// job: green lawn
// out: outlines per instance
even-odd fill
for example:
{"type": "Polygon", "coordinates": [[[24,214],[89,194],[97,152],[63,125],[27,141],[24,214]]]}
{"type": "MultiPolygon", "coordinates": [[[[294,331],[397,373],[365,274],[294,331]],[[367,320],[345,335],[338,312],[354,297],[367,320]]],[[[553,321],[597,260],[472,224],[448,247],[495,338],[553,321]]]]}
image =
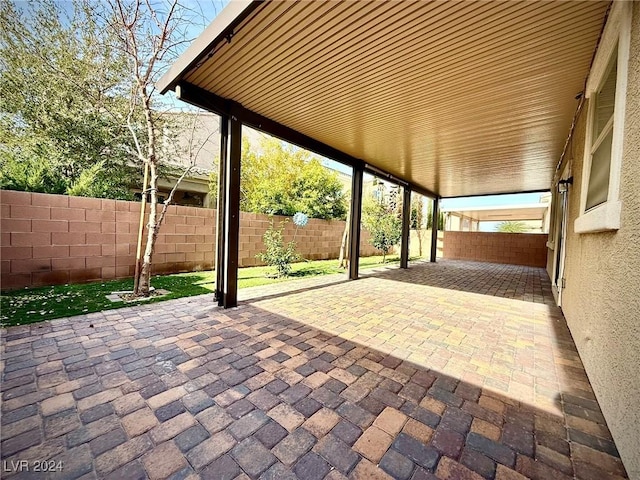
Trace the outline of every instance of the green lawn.
{"type": "MultiPolygon", "coordinates": [[[[132,290],[134,282],[130,279],[83,284],[65,285],[18,290],[3,293],[1,299],[0,325],[5,326],[28,324],[46,320],[123,307],[124,302],[112,302],[105,297],[113,292],[132,290]]],[[[343,268],[339,270],[337,260],[299,262],[292,265],[292,273],[290,277],[277,279],[267,277],[275,271],[270,267],[257,267],[243,268],[239,270],[239,288],[244,288],[294,280],[307,277],[344,272],[343,268]]],[[[215,291],[215,271],[198,272],[156,276],[152,280],[153,287],[170,291],[168,295],[145,300],[144,303],[154,302],[208,293],[215,291]]],[[[381,266],[382,256],[360,258],[360,268],[364,269],[381,266]]],[[[389,256],[384,265],[399,263],[399,256],[389,256]]],[[[133,304],[142,302],[129,302],[133,304]]]]}

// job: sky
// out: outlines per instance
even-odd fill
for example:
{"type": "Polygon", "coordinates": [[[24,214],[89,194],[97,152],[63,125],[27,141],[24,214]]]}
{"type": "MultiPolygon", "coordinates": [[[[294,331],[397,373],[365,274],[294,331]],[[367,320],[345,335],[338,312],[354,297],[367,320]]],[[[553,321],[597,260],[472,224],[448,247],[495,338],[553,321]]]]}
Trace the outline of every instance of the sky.
{"type": "Polygon", "coordinates": [[[538,203],[540,198],[541,193],[530,193],[526,194],[493,195],[480,197],[469,197],[445,199],[441,200],[441,206],[444,208],[456,208],[470,206],[491,206],[508,205],[525,204],[538,203]]]}
{"type": "Polygon", "coordinates": [[[201,0],[199,1],[189,0],[181,3],[191,9],[196,13],[201,14],[204,23],[200,26],[198,21],[194,26],[192,30],[194,38],[200,34],[223,9],[229,2],[229,0],[201,0]]]}

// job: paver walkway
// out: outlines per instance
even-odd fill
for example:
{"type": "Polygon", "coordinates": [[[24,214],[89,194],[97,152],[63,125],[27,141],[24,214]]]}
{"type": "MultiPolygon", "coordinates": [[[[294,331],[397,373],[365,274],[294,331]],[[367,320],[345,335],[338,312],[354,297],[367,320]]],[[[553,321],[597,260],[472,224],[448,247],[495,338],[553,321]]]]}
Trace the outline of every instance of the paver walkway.
{"type": "Polygon", "coordinates": [[[560,311],[551,304],[548,280],[542,269],[462,262],[446,261],[413,265],[408,271],[384,269],[352,283],[338,275],[241,290],[241,307],[225,311],[214,306],[208,295],[7,329],[2,335],[2,450],[4,478],[221,479],[243,478],[360,479],[390,478],[407,479],[583,479],[626,478],[624,470],[560,311]],[[48,474],[33,471],[36,466],[57,470],[48,474]]]}

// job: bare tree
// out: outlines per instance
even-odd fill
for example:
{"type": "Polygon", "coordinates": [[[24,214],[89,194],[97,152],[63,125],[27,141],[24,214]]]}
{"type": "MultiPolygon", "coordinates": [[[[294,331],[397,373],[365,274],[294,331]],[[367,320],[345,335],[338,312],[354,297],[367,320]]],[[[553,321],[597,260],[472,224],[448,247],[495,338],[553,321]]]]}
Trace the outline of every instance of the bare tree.
{"type": "MultiPolygon", "coordinates": [[[[150,292],[150,280],[154,250],[161,225],[179,184],[191,172],[198,150],[190,141],[187,153],[189,164],[179,177],[160,210],[158,204],[158,192],[159,168],[162,155],[161,134],[163,122],[161,104],[157,99],[155,83],[161,73],[176,56],[183,45],[190,41],[187,34],[193,23],[194,11],[175,0],[165,3],[153,3],[149,0],[108,0],[110,15],[108,23],[118,40],[118,46],[128,57],[131,73],[130,105],[126,123],[134,142],[138,159],[144,164],[145,173],[142,197],[140,239],[142,235],[147,200],[149,196],[146,242],[143,251],[139,243],[134,292],[135,296],[148,296],[150,292]]],[[[195,119],[191,131],[192,139],[195,128],[195,119]]]]}
{"type": "Polygon", "coordinates": [[[416,194],[415,191],[412,195],[412,204],[411,227],[415,230],[418,242],[419,253],[419,257],[422,257],[423,253],[423,245],[424,237],[426,233],[424,217],[424,204],[422,195],[416,194]]]}
{"type": "Polygon", "coordinates": [[[343,232],[340,250],[339,257],[339,268],[349,269],[350,254],[348,246],[349,242],[350,219],[351,213],[351,204],[349,207],[346,218],[345,227],[343,232]]]}

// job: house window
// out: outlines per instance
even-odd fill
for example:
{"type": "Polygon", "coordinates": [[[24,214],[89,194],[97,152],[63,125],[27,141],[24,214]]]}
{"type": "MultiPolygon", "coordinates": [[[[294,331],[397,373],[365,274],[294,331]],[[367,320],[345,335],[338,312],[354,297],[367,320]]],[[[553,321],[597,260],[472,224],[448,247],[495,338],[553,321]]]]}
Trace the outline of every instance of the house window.
{"type": "Polygon", "coordinates": [[[629,57],[630,25],[631,14],[628,2],[616,1],[613,5],[591,68],[585,93],[588,100],[588,121],[582,177],[580,215],[576,220],[574,226],[575,233],[585,233],[616,230],[620,228],[621,204],[619,197],[619,189],[621,168],[626,94],[627,68],[629,57]]]}
{"type": "Polygon", "coordinates": [[[593,114],[590,155],[591,161],[585,209],[588,210],[606,202],[608,198],[614,118],[614,105],[616,86],[616,66],[617,54],[610,65],[606,79],[600,90],[594,93],[591,98],[593,114]]]}

